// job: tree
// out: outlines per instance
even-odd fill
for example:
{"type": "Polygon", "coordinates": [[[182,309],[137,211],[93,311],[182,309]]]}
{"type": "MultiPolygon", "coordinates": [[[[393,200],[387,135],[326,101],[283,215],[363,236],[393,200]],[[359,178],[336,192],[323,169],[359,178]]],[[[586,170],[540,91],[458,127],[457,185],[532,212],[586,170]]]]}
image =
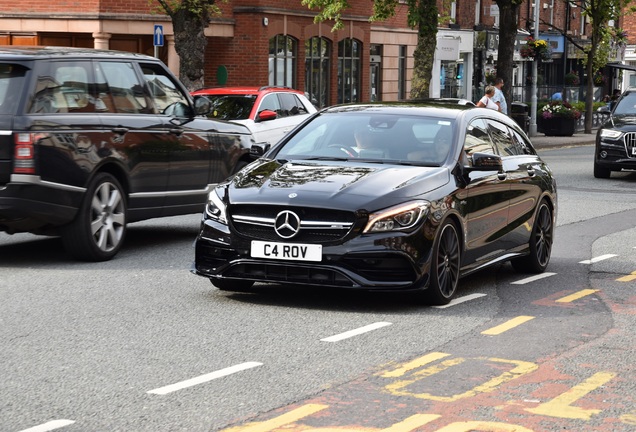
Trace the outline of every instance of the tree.
{"type": "MultiPolygon", "coordinates": [[[[414,99],[428,98],[432,73],[433,62],[437,43],[438,11],[436,0],[407,0],[408,13],[407,17],[408,25],[418,30],[418,37],[416,49],[414,53],[414,69],[411,84],[410,97],[414,99]]],[[[320,13],[314,18],[317,23],[327,20],[334,20],[333,31],[343,29],[342,12],[350,6],[347,0],[302,0],[302,4],[312,9],[318,9],[320,13]]],[[[399,3],[399,0],[373,0],[373,12],[369,21],[383,21],[395,15],[395,11],[399,3]]]]}
{"type": "Polygon", "coordinates": [[[180,59],[179,77],[188,90],[195,90],[204,87],[204,76],[205,54],[207,39],[204,32],[209,23],[211,17],[220,14],[220,10],[216,4],[216,0],[156,0],[162,9],[172,20],[175,42],[175,49],[180,59]]]}
{"type": "Polygon", "coordinates": [[[503,88],[503,92],[510,112],[512,97],[512,81],[514,62],[514,49],[516,42],[518,27],[518,23],[517,19],[520,6],[525,0],[495,0],[499,10],[499,38],[497,62],[497,73],[498,77],[502,78],[505,84],[503,88]]]}

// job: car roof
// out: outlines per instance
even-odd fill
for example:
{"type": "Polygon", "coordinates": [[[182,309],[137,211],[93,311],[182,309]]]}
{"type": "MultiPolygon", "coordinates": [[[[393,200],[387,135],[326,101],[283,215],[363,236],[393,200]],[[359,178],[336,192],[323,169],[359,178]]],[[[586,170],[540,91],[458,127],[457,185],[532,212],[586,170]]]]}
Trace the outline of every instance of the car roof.
{"type": "Polygon", "coordinates": [[[193,94],[201,95],[203,94],[208,95],[225,94],[248,95],[261,93],[282,92],[291,92],[299,94],[305,94],[301,91],[290,87],[278,86],[232,86],[228,87],[221,87],[205,88],[194,91],[193,94]]]}
{"type": "Polygon", "coordinates": [[[54,46],[23,46],[19,47],[13,46],[0,46],[0,59],[7,60],[7,59],[18,60],[31,60],[39,58],[51,58],[82,57],[93,58],[97,57],[110,58],[114,57],[125,58],[143,59],[145,61],[151,61],[155,62],[159,61],[157,58],[143,54],[112,50],[103,50],[87,48],[64,47],[54,46]]]}
{"type": "Polygon", "coordinates": [[[380,113],[402,114],[405,115],[422,114],[438,116],[451,117],[459,116],[466,111],[478,109],[470,105],[462,105],[454,103],[442,103],[439,101],[425,100],[419,101],[389,102],[358,103],[337,105],[326,108],[321,112],[330,113],[372,111],[380,113]]]}

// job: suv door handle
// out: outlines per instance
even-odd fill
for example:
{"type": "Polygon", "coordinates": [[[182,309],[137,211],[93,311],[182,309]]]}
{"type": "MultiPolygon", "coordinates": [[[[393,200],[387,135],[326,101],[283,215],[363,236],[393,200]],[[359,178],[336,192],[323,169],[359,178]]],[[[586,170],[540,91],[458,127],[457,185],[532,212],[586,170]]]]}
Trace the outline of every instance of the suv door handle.
{"type": "Polygon", "coordinates": [[[129,131],[129,129],[124,127],[116,127],[112,129],[113,132],[118,134],[123,135],[129,131]]]}
{"type": "Polygon", "coordinates": [[[168,131],[172,134],[177,135],[177,136],[182,134],[183,133],[183,129],[181,128],[172,128],[168,131]]]}

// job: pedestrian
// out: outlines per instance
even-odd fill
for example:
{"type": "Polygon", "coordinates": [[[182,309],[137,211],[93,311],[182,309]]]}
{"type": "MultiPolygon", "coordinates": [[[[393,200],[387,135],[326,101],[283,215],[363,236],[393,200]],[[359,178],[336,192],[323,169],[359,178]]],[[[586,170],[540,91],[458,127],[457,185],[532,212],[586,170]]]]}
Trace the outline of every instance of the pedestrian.
{"type": "Polygon", "coordinates": [[[508,113],[507,104],[502,88],[504,85],[504,80],[498,76],[495,81],[494,88],[495,86],[495,94],[492,100],[499,105],[499,111],[507,115],[508,113]]]}
{"type": "Polygon", "coordinates": [[[500,107],[492,99],[495,94],[495,87],[490,85],[485,87],[485,95],[476,103],[477,107],[483,107],[494,110],[499,111],[500,107]]]}
{"type": "Polygon", "coordinates": [[[556,101],[562,101],[563,99],[563,90],[558,90],[558,91],[554,93],[551,97],[551,100],[556,101]]]}

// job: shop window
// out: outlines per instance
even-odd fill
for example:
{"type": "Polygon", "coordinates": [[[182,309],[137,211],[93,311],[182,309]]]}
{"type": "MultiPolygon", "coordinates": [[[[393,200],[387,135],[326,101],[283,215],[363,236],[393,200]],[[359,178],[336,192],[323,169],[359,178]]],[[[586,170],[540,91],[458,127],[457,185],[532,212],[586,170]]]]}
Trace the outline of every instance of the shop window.
{"type": "Polygon", "coordinates": [[[329,105],[329,91],[330,87],[329,72],[331,68],[331,43],[328,39],[320,37],[313,37],[305,42],[305,76],[305,90],[309,95],[311,101],[318,107],[324,107],[329,105]]]}
{"type": "Polygon", "coordinates": [[[277,35],[269,40],[269,63],[268,67],[269,73],[269,85],[284,86],[295,88],[296,76],[297,43],[296,39],[286,35],[277,35]]]}
{"type": "Polygon", "coordinates": [[[338,103],[358,102],[360,98],[361,53],[362,44],[357,40],[349,38],[340,41],[338,45],[338,103]]]}

